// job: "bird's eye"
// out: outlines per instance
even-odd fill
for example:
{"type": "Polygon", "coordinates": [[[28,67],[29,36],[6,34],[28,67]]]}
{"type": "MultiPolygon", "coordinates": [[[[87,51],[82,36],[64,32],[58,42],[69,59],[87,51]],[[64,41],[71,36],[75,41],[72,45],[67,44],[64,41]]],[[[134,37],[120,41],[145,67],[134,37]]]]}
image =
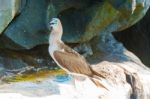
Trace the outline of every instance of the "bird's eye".
{"type": "Polygon", "coordinates": [[[54,25],[56,23],[50,23],[50,25],[54,25]]]}

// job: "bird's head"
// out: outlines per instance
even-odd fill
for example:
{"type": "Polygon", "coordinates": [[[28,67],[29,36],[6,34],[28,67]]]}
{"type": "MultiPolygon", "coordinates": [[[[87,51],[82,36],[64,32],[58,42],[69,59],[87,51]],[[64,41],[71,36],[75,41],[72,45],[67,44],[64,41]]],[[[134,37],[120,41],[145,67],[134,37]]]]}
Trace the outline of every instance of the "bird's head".
{"type": "Polygon", "coordinates": [[[63,31],[61,21],[57,18],[52,18],[51,22],[50,20],[50,25],[51,33],[56,33],[58,36],[60,34],[61,36],[63,31]]]}

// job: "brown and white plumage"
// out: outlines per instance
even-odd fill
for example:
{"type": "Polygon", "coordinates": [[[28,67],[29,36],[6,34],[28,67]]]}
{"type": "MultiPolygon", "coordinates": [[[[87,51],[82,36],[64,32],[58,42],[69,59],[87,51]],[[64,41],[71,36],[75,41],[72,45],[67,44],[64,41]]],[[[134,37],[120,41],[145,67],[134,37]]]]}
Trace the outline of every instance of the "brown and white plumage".
{"type": "Polygon", "coordinates": [[[100,76],[100,75],[92,70],[89,63],[88,63],[84,57],[79,54],[74,50],[63,43],[61,40],[62,35],[63,31],[61,23],[59,19],[55,18],[54,17],[50,23],[51,33],[49,39],[49,52],[51,56],[57,64],[59,66],[66,71],[71,74],[80,74],[88,76],[97,86],[101,86],[105,87],[99,83],[97,79],[96,81],[93,77],[95,76],[93,75],[99,76],[100,76]]]}

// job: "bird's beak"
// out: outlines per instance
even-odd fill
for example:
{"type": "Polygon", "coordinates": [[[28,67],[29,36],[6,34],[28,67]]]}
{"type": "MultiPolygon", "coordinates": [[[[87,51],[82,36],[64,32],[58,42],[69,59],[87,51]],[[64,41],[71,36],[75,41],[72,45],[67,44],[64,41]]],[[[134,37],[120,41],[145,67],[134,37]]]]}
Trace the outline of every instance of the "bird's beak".
{"type": "Polygon", "coordinates": [[[52,26],[50,26],[50,30],[52,30],[52,26]]]}
{"type": "Polygon", "coordinates": [[[52,31],[52,29],[54,24],[55,23],[51,22],[50,21],[49,26],[50,31],[52,31]]]}

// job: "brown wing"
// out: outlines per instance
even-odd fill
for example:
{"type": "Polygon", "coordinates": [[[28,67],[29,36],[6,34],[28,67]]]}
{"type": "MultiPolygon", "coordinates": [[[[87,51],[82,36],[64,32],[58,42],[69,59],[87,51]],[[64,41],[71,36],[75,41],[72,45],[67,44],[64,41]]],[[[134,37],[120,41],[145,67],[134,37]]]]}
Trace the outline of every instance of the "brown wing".
{"type": "Polygon", "coordinates": [[[73,51],[72,49],[72,52],[70,48],[69,52],[67,51],[62,52],[60,51],[54,51],[54,56],[56,60],[60,65],[66,69],[71,72],[83,74],[90,76],[92,75],[92,73],[89,65],[82,56],[78,54],[79,53],[73,51]]]}
{"type": "MultiPolygon", "coordinates": [[[[61,49],[63,49],[68,53],[72,53],[77,56],[81,56],[82,58],[82,56],[75,51],[73,49],[66,45],[62,42],[60,43],[58,43],[61,49]]],[[[83,58],[83,59],[84,59],[85,58],[83,58]]]]}

